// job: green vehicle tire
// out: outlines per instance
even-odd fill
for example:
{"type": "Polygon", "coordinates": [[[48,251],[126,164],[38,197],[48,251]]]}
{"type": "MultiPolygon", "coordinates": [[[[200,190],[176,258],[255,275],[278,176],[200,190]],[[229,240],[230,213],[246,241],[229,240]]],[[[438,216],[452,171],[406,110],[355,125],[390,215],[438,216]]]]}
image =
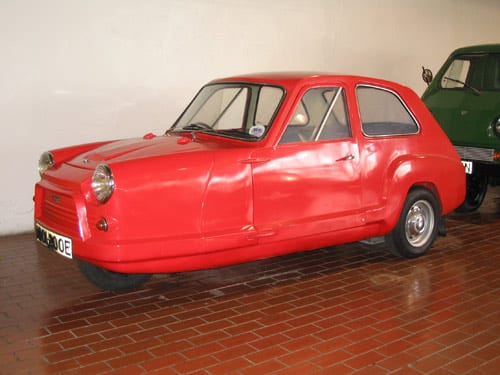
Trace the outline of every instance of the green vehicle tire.
{"type": "Polygon", "coordinates": [[[473,175],[467,175],[466,188],[466,196],[464,202],[455,211],[465,213],[476,211],[480,207],[486,195],[487,191],[488,184],[488,180],[487,176],[484,176],[472,174],[473,175]]]}

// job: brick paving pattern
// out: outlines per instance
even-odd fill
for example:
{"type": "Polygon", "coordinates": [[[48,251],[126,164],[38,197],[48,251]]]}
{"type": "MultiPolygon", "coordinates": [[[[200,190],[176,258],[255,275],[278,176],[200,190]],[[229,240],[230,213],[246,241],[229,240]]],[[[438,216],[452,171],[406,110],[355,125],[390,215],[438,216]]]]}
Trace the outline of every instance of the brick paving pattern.
{"type": "Polygon", "coordinates": [[[0,238],[0,374],[97,374],[106,373],[129,374],[239,374],[491,374],[500,373],[500,204],[500,187],[490,189],[484,205],[478,213],[463,215],[453,214],[447,219],[448,236],[439,238],[428,255],[414,260],[401,259],[389,254],[383,244],[371,245],[356,243],[212,270],[155,276],[141,288],[127,293],[118,294],[97,290],[81,276],[74,263],[36,244],[32,233],[0,238]]]}

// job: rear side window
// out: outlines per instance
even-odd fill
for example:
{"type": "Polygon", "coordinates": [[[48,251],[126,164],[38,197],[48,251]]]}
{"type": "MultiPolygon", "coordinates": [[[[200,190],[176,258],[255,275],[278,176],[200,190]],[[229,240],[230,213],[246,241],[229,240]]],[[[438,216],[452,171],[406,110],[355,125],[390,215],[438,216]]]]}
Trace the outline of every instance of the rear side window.
{"type": "Polygon", "coordinates": [[[415,120],[399,97],[393,92],[378,87],[360,85],[356,89],[363,133],[368,136],[386,136],[414,134],[418,132],[419,128],[415,120]]]}

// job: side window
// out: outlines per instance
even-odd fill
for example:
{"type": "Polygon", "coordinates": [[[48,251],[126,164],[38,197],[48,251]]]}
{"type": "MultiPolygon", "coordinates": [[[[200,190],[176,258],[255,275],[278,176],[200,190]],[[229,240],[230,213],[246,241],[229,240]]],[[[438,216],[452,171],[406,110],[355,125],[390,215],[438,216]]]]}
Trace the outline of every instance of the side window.
{"type": "Polygon", "coordinates": [[[497,90],[500,89],[500,56],[497,56],[494,61],[493,75],[493,79],[492,79],[494,83],[493,88],[497,90]]]}
{"type": "Polygon", "coordinates": [[[487,90],[496,91],[500,90],[500,54],[492,54],[487,56],[488,60],[485,66],[484,84],[482,89],[487,90]]]}
{"type": "Polygon", "coordinates": [[[351,137],[351,132],[348,117],[344,90],[340,89],[336,92],[331,91],[325,95],[328,96],[332,96],[331,100],[332,104],[330,112],[322,129],[322,131],[317,134],[317,140],[324,140],[346,138],[351,137]]]}
{"type": "Polygon", "coordinates": [[[279,143],[311,142],[347,138],[351,136],[350,127],[347,114],[344,90],[338,87],[323,87],[310,89],[306,92],[297,106],[284,134],[279,143]]]}
{"type": "Polygon", "coordinates": [[[356,89],[363,133],[368,136],[384,136],[413,134],[417,133],[419,129],[415,120],[398,96],[387,90],[370,86],[358,86],[356,89]]]}

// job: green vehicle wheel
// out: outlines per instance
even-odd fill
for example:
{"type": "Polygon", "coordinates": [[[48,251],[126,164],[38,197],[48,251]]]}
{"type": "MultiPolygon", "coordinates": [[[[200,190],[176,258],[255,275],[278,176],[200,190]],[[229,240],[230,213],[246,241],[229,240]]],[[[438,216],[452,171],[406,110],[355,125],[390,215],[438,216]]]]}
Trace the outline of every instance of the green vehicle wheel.
{"type": "Polygon", "coordinates": [[[486,195],[488,184],[488,180],[487,176],[473,174],[471,175],[467,175],[466,188],[466,197],[462,205],[455,210],[463,213],[472,212],[478,209],[481,205],[486,195]]]}

